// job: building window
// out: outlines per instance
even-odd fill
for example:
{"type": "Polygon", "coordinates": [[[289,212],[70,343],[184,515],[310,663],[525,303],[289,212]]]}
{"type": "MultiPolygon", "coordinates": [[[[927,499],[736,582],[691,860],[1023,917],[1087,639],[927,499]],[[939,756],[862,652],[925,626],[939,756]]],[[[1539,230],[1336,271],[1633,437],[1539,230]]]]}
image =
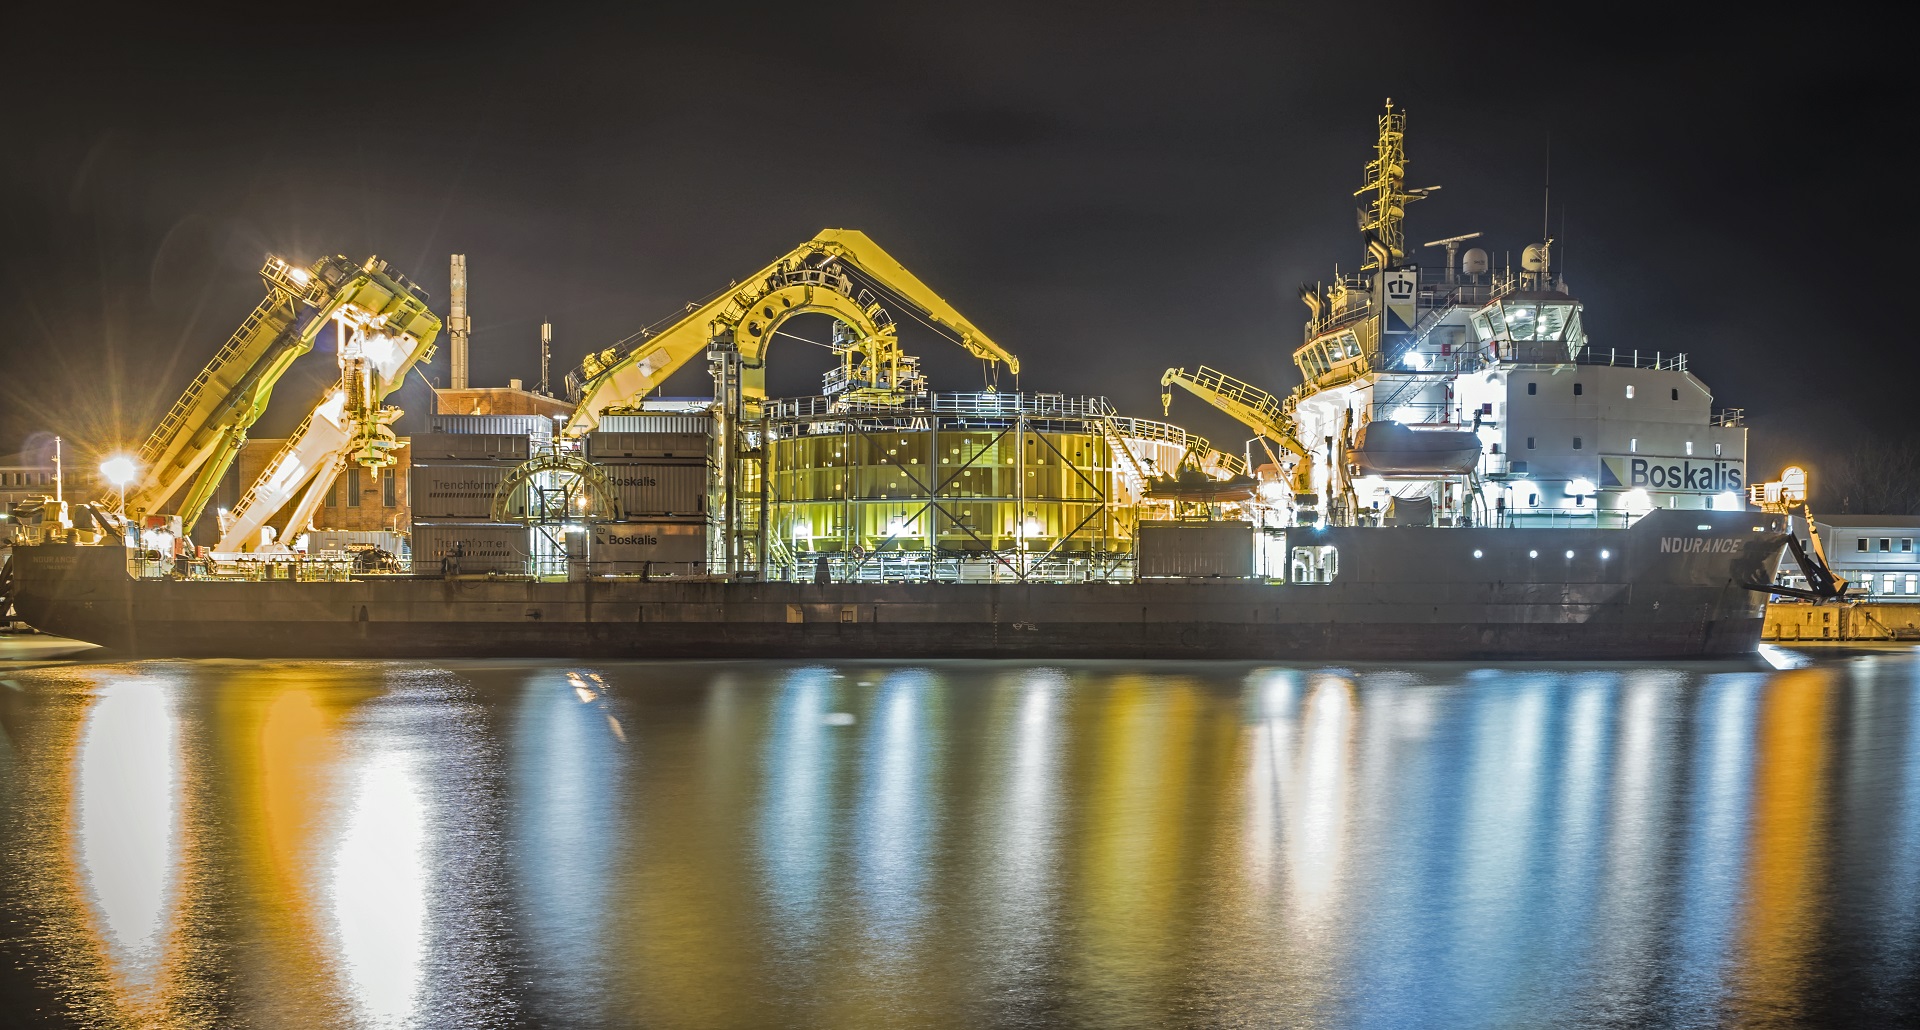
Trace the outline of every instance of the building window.
{"type": "Polygon", "coordinates": [[[1637,438],[1630,438],[1629,449],[1630,453],[1637,453],[1637,438]]]}
{"type": "Polygon", "coordinates": [[[1533,395],[1537,393],[1537,383],[1529,382],[1527,385],[1527,391],[1529,395],[1533,395]]]}
{"type": "Polygon", "coordinates": [[[1572,448],[1576,450],[1582,449],[1582,438],[1577,436],[1573,438],[1572,448]]]}
{"type": "Polygon", "coordinates": [[[1685,442],[1685,451],[1686,455],[1691,456],[1693,453],[1693,442],[1689,440],[1685,442]]]}
{"type": "Polygon", "coordinates": [[[1901,538],[1901,551],[1904,553],[1911,553],[1913,550],[1913,538],[1901,538]]]}
{"type": "Polygon", "coordinates": [[[1677,388],[1673,388],[1671,392],[1671,399],[1677,402],[1678,398],[1678,392],[1677,388]]]}
{"type": "Polygon", "coordinates": [[[1885,553],[1891,551],[1891,538],[1880,538],[1879,543],[1879,551],[1885,553]]]}
{"type": "Polygon", "coordinates": [[[1573,385],[1573,392],[1575,396],[1581,396],[1583,393],[1583,384],[1579,382],[1575,382],[1573,385]]]}
{"type": "Polygon", "coordinates": [[[1722,450],[1723,446],[1721,443],[1715,443],[1714,448],[1715,456],[1721,456],[1723,452],[1722,450]]]}
{"type": "Polygon", "coordinates": [[[1632,400],[1635,396],[1635,389],[1634,385],[1630,384],[1625,387],[1625,397],[1632,400]]]}
{"type": "Polygon", "coordinates": [[[1912,574],[1907,574],[1905,578],[1905,593],[1909,595],[1913,595],[1920,592],[1920,575],[1912,574]]]}
{"type": "Polygon", "coordinates": [[[1869,549],[1868,540],[1865,538],[1861,538],[1856,541],[1856,550],[1860,552],[1865,552],[1869,549]]]}
{"type": "Polygon", "coordinates": [[[1882,592],[1891,594],[1895,592],[1896,582],[1896,574],[1884,574],[1883,581],[1882,592]]]}
{"type": "Polygon", "coordinates": [[[396,477],[394,468],[388,468],[381,471],[382,485],[382,506],[389,508],[396,507],[396,477]]]}
{"type": "Polygon", "coordinates": [[[1527,449],[1535,449],[1535,442],[1534,437],[1529,436],[1527,439],[1527,449]]]}
{"type": "Polygon", "coordinates": [[[1530,507],[1537,506],[1538,502],[1538,497],[1537,493],[1529,493],[1528,498],[1528,504],[1530,507]]]}
{"type": "Polygon", "coordinates": [[[361,503],[361,468],[355,464],[346,470],[346,507],[359,507],[361,503]]]}

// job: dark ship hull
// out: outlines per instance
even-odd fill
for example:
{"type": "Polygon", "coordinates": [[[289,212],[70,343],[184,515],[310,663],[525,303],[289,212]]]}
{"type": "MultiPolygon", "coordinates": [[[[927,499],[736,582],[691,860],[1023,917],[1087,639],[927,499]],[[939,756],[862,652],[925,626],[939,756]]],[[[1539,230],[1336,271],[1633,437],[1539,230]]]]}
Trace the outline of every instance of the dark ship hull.
{"type": "Polygon", "coordinates": [[[1329,659],[1690,659],[1752,654],[1759,641],[1765,596],[1742,585],[1765,582],[1785,540],[1773,515],[1662,510],[1627,529],[1332,529],[1292,532],[1288,542],[1338,547],[1339,572],[1329,584],[1284,584],[1234,579],[1072,584],[792,584],[594,579],[569,582],[377,576],[346,582],[210,582],[131,579],[116,548],[52,545],[15,548],[17,611],[35,627],[141,657],[1032,658],[1329,659]]]}

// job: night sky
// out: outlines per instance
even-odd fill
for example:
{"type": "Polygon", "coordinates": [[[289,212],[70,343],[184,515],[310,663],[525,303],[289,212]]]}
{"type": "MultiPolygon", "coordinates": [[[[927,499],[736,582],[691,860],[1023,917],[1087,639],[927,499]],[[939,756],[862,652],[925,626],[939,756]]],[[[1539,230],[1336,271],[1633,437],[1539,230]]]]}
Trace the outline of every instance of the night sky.
{"type": "MultiPolygon", "coordinates": [[[[1305,315],[1295,289],[1361,262],[1353,206],[1384,98],[1408,110],[1412,184],[1445,187],[1409,211],[1412,242],[1481,230],[1497,264],[1539,236],[1549,144],[1556,257],[1582,301],[1595,347],[1687,352],[1720,404],[1749,410],[1755,475],[1846,447],[1865,432],[1911,433],[1917,355],[1899,255],[1913,238],[1903,143],[1912,119],[1891,62],[1892,30],[1860,21],[1816,27],[1754,21],[1759,8],[1728,8],[1694,23],[1648,9],[1376,5],[947,5],[919,12],[801,3],[722,21],[646,11],[611,19],[448,6],[401,15],[380,6],[255,5],[228,15],[13,15],[0,43],[6,96],[0,186],[0,455],[53,430],[90,455],[135,446],[263,292],[255,273],[264,256],[382,255],[424,286],[444,316],[449,252],[469,258],[475,385],[537,380],[538,323],[555,323],[555,383],[577,359],[747,275],[828,225],[863,229],[1023,361],[1022,389],[1111,396],[1127,413],[1157,417],[1159,372],[1206,362],[1281,392],[1298,382],[1289,358],[1305,315]]],[[[337,372],[319,353],[283,383],[259,436],[286,432],[337,372]]],[[[979,389],[979,363],[929,333],[903,333],[941,389],[979,389]]],[[[773,350],[773,392],[811,393],[830,356],[790,340],[773,350]]],[[[1183,394],[1173,417],[1231,445],[1246,435],[1183,394]]],[[[690,368],[667,392],[706,394],[705,368],[690,368]]],[[[428,410],[417,381],[397,399],[413,414],[428,410]]],[[[425,373],[445,382],[445,347],[425,373]]]]}

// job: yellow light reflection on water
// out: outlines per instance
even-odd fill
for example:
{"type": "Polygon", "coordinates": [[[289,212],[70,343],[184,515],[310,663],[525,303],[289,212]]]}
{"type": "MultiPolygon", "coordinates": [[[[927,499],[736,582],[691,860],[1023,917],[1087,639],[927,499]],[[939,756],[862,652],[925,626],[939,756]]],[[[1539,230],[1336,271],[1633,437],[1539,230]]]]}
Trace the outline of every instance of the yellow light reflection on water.
{"type": "Polygon", "coordinates": [[[1740,944],[1736,1009],[1741,1023],[1790,1018],[1799,1007],[1821,915],[1820,876],[1825,851],[1826,741],[1829,671],[1810,669],[1779,674],[1768,691],[1760,713],[1745,918],[1740,944]]]}
{"type": "Polygon", "coordinates": [[[75,774],[74,846],[82,883],[117,991],[124,1003],[137,1007],[152,1002],[161,970],[176,885],[180,850],[179,773],[174,712],[168,693],[158,684],[138,680],[113,683],[101,691],[82,732],[75,774]]]}

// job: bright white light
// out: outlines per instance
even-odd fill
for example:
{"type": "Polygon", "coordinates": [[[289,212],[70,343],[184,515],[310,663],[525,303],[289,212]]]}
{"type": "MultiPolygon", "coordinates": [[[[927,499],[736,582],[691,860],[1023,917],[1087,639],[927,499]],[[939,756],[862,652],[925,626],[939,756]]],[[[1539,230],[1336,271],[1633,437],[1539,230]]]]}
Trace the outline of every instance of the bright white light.
{"type": "Polygon", "coordinates": [[[1600,557],[1602,560],[1606,560],[1610,558],[1610,551],[1604,548],[1600,553],[1600,557]]]}
{"type": "Polygon", "coordinates": [[[1529,550],[1529,558],[1537,558],[1538,554],[1537,550],[1529,550]]]}
{"type": "Polygon", "coordinates": [[[142,535],[142,542],[149,549],[166,553],[171,551],[174,540],[173,535],[165,531],[156,530],[147,532],[142,535]]]}
{"type": "Polygon", "coordinates": [[[1736,492],[1724,492],[1715,496],[1713,506],[1717,510],[1739,510],[1744,507],[1742,499],[1736,492]]]}
{"type": "Polygon", "coordinates": [[[1409,351],[1405,356],[1403,360],[1405,365],[1410,368],[1417,369],[1425,369],[1427,362],[1426,356],[1418,351],[1409,351]]]}
{"type": "Polygon", "coordinates": [[[308,270],[296,267],[293,267],[288,270],[289,277],[295,282],[300,285],[305,285],[310,281],[311,275],[308,270]]]}
{"type": "Polygon", "coordinates": [[[1570,495],[1585,496],[1593,494],[1596,488],[1593,482],[1583,477],[1573,479],[1569,484],[1567,490],[1570,495]]]}
{"type": "Polygon", "coordinates": [[[1473,558],[1478,559],[1483,556],[1483,552],[1479,549],[1475,549],[1473,553],[1473,558]]]}
{"type": "Polygon", "coordinates": [[[371,758],[356,772],[343,832],[334,855],[331,890],[335,941],[354,1000],[373,1023],[399,1025],[413,1015],[423,968],[427,894],[426,837],[427,811],[415,770],[415,760],[404,754],[386,753],[371,758]]]}
{"type": "Polygon", "coordinates": [[[1565,557],[1570,560],[1575,556],[1575,552],[1572,550],[1567,550],[1565,553],[1565,557]]]}
{"type": "Polygon", "coordinates": [[[1420,421],[1420,411],[1410,406],[1401,405],[1395,408],[1391,416],[1392,420],[1403,424],[1412,423],[1420,421]]]}
{"type": "Polygon", "coordinates": [[[1760,657],[1776,670],[1787,670],[1803,668],[1813,663],[1807,656],[1784,650],[1769,644],[1760,644],[1758,650],[1760,657]]]}
{"type": "Polygon", "coordinates": [[[1285,498],[1285,490],[1278,482],[1268,481],[1260,484],[1257,493],[1261,501],[1270,505],[1277,505],[1285,498]]]}
{"type": "Polygon", "coordinates": [[[87,718],[81,736],[77,773],[76,850],[86,890],[100,925],[113,971],[132,983],[150,986],[158,975],[166,942],[179,855],[178,764],[174,715],[168,694],[159,684],[127,680],[105,687],[87,718]]]}
{"type": "Polygon", "coordinates": [[[1040,522],[1035,518],[1030,516],[1023,521],[1023,531],[1025,535],[1032,536],[1040,534],[1042,530],[1040,522]]]}
{"type": "Polygon", "coordinates": [[[1652,503],[1649,493],[1643,488],[1635,488],[1626,492],[1623,499],[1626,507],[1630,512],[1644,512],[1651,509],[1652,503]]]}
{"type": "Polygon", "coordinates": [[[124,456],[116,456],[102,463],[99,470],[106,481],[122,489],[136,480],[138,476],[138,466],[132,458],[124,456]]]}

